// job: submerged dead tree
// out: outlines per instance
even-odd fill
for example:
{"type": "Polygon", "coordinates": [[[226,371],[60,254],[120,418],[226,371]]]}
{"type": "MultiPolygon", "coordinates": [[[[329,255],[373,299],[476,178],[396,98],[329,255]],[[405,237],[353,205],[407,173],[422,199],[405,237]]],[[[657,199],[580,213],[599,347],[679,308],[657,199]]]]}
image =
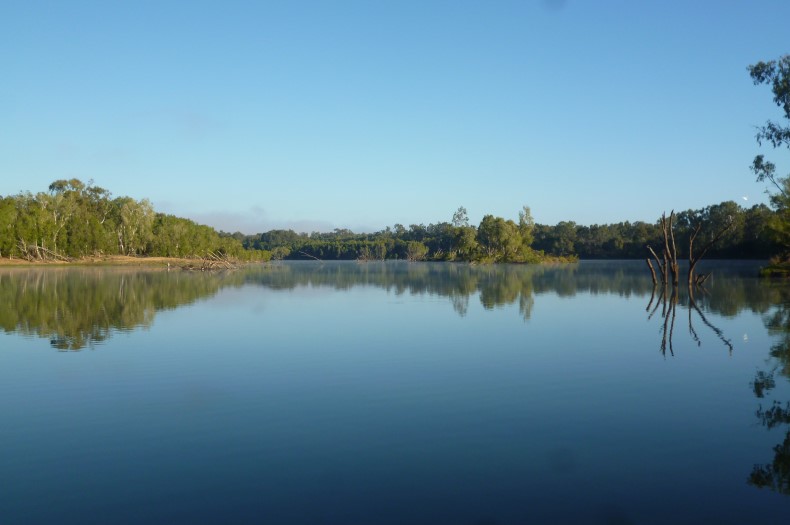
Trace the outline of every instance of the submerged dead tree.
{"type": "MultiPolygon", "coordinates": [[[[674,218],[674,211],[672,211],[668,219],[665,214],[662,214],[660,221],[663,237],[662,258],[658,256],[651,246],[647,246],[648,250],[653,257],[660,271],[662,284],[667,284],[671,274],[673,286],[677,286],[679,281],[678,272],[677,252],[674,234],[673,224],[674,218]]],[[[654,284],[658,284],[655,273],[649,257],[646,260],[647,264],[650,269],[654,284]]]]}
{"type": "MultiPolygon", "coordinates": [[[[677,287],[679,283],[679,273],[678,254],[674,232],[674,210],[667,219],[665,212],[661,217],[659,221],[663,237],[662,258],[658,256],[652,247],[648,245],[647,249],[659,268],[661,276],[661,282],[666,285],[671,277],[673,286],[677,287]]],[[[702,228],[702,224],[698,223],[689,237],[688,259],[689,263],[688,272],[688,286],[694,286],[701,285],[711,274],[705,274],[695,275],[695,270],[697,265],[715,243],[719,241],[733,226],[734,222],[730,219],[727,224],[714,234],[698,254],[694,256],[694,243],[702,228]]],[[[649,256],[646,260],[655,286],[657,283],[657,277],[649,256]]]]}
{"type": "Polygon", "coordinates": [[[698,255],[694,257],[693,250],[694,242],[701,229],[701,224],[697,224],[694,231],[690,237],[689,242],[689,249],[688,258],[689,262],[688,277],[688,282],[689,286],[702,284],[711,274],[701,274],[695,277],[694,273],[696,265],[714,244],[728,231],[733,227],[734,223],[731,216],[729,222],[718,232],[714,235],[708,243],[706,243],[698,255]]]}
{"type": "Polygon", "coordinates": [[[664,242],[664,251],[666,264],[668,263],[672,278],[672,282],[673,286],[677,286],[679,281],[679,267],[677,259],[677,250],[675,240],[673,224],[674,216],[674,211],[672,211],[668,220],[664,212],[662,215],[660,222],[662,230],[664,242]]]}

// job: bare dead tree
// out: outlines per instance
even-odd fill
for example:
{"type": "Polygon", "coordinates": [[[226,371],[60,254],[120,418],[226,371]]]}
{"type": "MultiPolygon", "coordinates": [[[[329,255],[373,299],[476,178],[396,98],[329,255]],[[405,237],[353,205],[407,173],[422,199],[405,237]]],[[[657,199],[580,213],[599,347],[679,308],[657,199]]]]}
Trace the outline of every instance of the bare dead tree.
{"type": "Polygon", "coordinates": [[[41,261],[58,261],[69,262],[73,260],[66,256],[61,255],[55,251],[47,249],[43,246],[39,246],[37,243],[29,244],[20,238],[18,245],[20,251],[28,261],[38,260],[41,261]]]}
{"type": "Polygon", "coordinates": [[[200,264],[196,264],[191,262],[181,267],[182,270],[197,271],[235,270],[239,266],[237,261],[225,254],[217,252],[207,251],[205,256],[195,258],[200,264]]]}
{"type": "Polygon", "coordinates": [[[733,227],[735,221],[729,220],[728,224],[714,235],[708,243],[706,243],[699,254],[695,257],[693,249],[695,240],[701,229],[701,224],[697,224],[694,231],[690,237],[688,258],[689,262],[688,275],[688,282],[689,286],[696,285],[701,285],[710,275],[710,273],[701,275],[695,278],[694,272],[697,264],[714,244],[723,237],[725,233],[733,227]]]}
{"type": "MultiPolygon", "coordinates": [[[[648,245],[647,248],[650,253],[653,257],[659,269],[661,276],[661,282],[665,284],[667,283],[667,276],[666,259],[663,264],[659,259],[652,247],[648,245]]],[[[655,273],[652,266],[649,262],[649,257],[648,260],[648,265],[653,273],[654,275],[655,273]]],[[[655,275],[654,276],[654,283],[656,282],[655,275]]]]}
{"type": "Polygon", "coordinates": [[[668,219],[664,212],[660,220],[660,225],[662,229],[664,244],[664,254],[665,267],[667,265],[672,276],[672,284],[677,287],[679,280],[679,272],[677,258],[677,250],[675,241],[673,224],[674,218],[674,211],[672,211],[668,219]]]}
{"type": "MultiPolygon", "coordinates": [[[[673,286],[678,286],[679,280],[679,274],[678,253],[674,233],[674,211],[673,210],[668,218],[664,212],[659,221],[663,238],[662,258],[660,258],[649,244],[646,248],[655,261],[661,274],[662,283],[668,283],[671,274],[673,286]]],[[[689,263],[688,274],[688,286],[699,286],[710,277],[710,273],[706,274],[695,275],[695,270],[697,265],[715,243],[719,241],[733,226],[734,222],[730,220],[725,226],[715,233],[711,239],[705,244],[699,254],[694,255],[694,243],[702,228],[702,224],[697,224],[689,239],[688,259],[689,263]]],[[[654,285],[657,281],[657,277],[649,256],[646,260],[654,285]]]]}

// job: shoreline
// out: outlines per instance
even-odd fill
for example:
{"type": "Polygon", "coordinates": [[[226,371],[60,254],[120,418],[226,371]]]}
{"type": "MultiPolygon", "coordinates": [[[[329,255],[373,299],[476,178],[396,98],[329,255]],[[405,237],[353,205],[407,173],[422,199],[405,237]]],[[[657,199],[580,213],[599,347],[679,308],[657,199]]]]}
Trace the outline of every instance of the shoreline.
{"type": "Polygon", "coordinates": [[[168,264],[172,267],[178,267],[202,263],[205,260],[198,258],[147,257],[125,256],[114,255],[112,256],[90,256],[67,261],[59,260],[30,260],[15,258],[0,258],[0,267],[32,267],[85,266],[123,266],[158,267],[167,268],[168,264]]]}

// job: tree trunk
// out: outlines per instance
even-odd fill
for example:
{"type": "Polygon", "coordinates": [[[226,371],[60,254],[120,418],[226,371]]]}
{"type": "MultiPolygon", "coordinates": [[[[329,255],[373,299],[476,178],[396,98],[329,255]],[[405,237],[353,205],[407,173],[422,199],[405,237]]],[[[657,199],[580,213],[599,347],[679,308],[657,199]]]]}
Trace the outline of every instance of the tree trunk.
{"type": "Polygon", "coordinates": [[[695,256],[693,254],[693,244],[697,236],[701,229],[701,224],[698,224],[690,238],[689,243],[689,258],[688,281],[689,286],[701,284],[706,280],[709,275],[704,276],[700,279],[695,279],[694,274],[695,268],[697,264],[704,256],[711,247],[735,224],[731,222],[713,236],[714,237],[704,246],[699,255],[695,256]]]}
{"type": "Polygon", "coordinates": [[[652,283],[653,281],[654,287],[657,283],[657,280],[656,273],[651,262],[649,258],[645,258],[646,262],[650,270],[652,278],[652,283]]]}

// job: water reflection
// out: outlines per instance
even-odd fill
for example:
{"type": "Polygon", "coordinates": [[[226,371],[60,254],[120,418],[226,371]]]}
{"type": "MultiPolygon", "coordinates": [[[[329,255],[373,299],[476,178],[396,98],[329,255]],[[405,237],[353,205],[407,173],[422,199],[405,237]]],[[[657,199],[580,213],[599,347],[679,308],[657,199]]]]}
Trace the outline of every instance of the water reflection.
{"type": "MultiPolygon", "coordinates": [[[[751,289],[762,293],[750,292],[736,281],[725,280],[724,286],[720,283],[714,293],[704,287],[681,289],[677,287],[654,287],[647,305],[648,320],[652,319],[660,309],[661,329],[660,353],[674,355],[674,337],[678,305],[688,311],[687,321],[689,336],[699,347],[703,342],[693,322],[698,318],[721,342],[732,354],[733,344],[722,329],[709,320],[705,313],[706,309],[725,316],[736,314],[741,308],[750,308],[754,311],[763,312],[765,325],[779,340],[769,351],[768,369],[757,371],[751,385],[754,395],[760,399],[767,399],[776,387],[776,374],[790,380],[790,290],[782,284],[763,282],[751,289]]],[[[782,442],[773,447],[774,457],[770,463],[755,464],[747,480],[750,485],[760,488],[765,488],[790,496],[790,429],[788,429],[782,442]]],[[[766,407],[761,403],[755,413],[760,424],[769,430],[779,427],[790,426],[790,401],[770,400],[766,407]]]]}
{"type": "Polygon", "coordinates": [[[724,331],[710,321],[695,298],[699,293],[708,298],[713,297],[704,286],[691,287],[687,288],[682,299],[679,287],[659,286],[654,286],[652,293],[646,309],[649,313],[648,320],[652,319],[661,306],[662,330],[662,336],[660,346],[660,353],[665,356],[668,349],[670,354],[674,356],[674,347],[673,343],[675,323],[677,314],[678,302],[684,303],[681,306],[686,308],[688,315],[687,322],[689,335],[697,346],[701,346],[702,341],[694,325],[694,319],[697,318],[728,348],[730,355],[734,349],[730,338],[725,335],[724,331]],[[656,293],[660,288],[660,294],[656,301],[656,293]]]}
{"type": "MultiPolygon", "coordinates": [[[[463,315],[467,308],[469,298],[478,293],[481,304],[488,309],[518,303],[525,319],[529,319],[535,296],[553,294],[563,297],[572,297],[578,294],[611,294],[623,297],[645,297],[656,291],[641,262],[609,262],[587,261],[578,264],[552,265],[477,265],[442,263],[298,263],[284,264],[251,271],[246,274],[246,281],[274,289],[292,289],[305,286],[317,286],[347,289],[356,286],[377,286],[396,293],[431,294],[449,298],[459,314],[463,315]]],[[[728,318],[745,309],[764,314],[778,299],[778,292],[774,287],[763,285],[756,279],[743,279],[756,274],[757,265],[753,263],[720,263],[704,297],[695,299],[697,306],[703,311],[710,311],[728,318]]]]}
{"type": "Polygon", "coordinates": [[[52,346],[60,351],[75,351],[104,342],[115,332],[150,327],[158,310],[175,308],[215,294],[221,287],[233,283],[239,276],[215,274],[214,275],[130,269],[70,268],[35,268],[31,269],[8,269],[0,272],[0,326],[4,331],[49,338],[52,346]]]}
{"type": "MultiPolygon", "coordinates": [[[[761,403],[755,414],[761,425],[769,430],[778,427],[790,427],[790,401],[783,402],[777,399],[769,399],[776,386],[776,373],[790,380],[790,292],[785,286],[775,286],[781,298],[775,307],[764,316],[765,325],[770,331],[778,336],[778,342],[771,347],[767,370],[758,370],[752,383],[752,389],[755,397],[771,402],[766,407],[761,403]]],[[[759,488],[765,488],[790,496],[790,428],[788,428],[783,441],[773,447],[774,458],[770,463],[756,464],[748,478],[748,483],[759,488]]]]}
{"type": "MultiPolygon", "coordinates": [[[[530,321],[537,296],[548,294],[569,297],[579,294],[613,294],[623,297],[651,295],[650,305],[661,309],[665,329],[662,350],[674,351],[672,342],[678,297],[663,290],[656,302],[656,290],[640,263],[593,262],[552,266],[527,266],[389,262],[383,263],[334,263],[294,262],[251,267],[236,272],[216,273],[167,272],[147,269],[66,268],[0,269],[0,327],[5,331],[50,338],[53,347],[62,350],[79,350],[105,341],[113,332],[149,327],[158,310],[178,307],[215,294],[225,287],[247,285],[272,290],[289,290],[301,287],[326,287],[343,290],[358,286],[377,287],[396,294],[425,294],[445,297],[458,315],[465,316],[475,295],[485,310],[516,304],[523,320],[530,321]]],[[[691,319],[692,311],[728,345],[728,340],[707,320],[705,311],[731,317],[744,308],[764,314],[779,300],[779,289],[769,286],[757,286],[740,278],[744,273],[753,275],[754,266],[729,266],[718,271],[709,293],[689,300],[689,330],[696,336],[691,319]]]]}
{"type": "MultiPolygon", "coordinates": [[[[208,298],[232,286],[245,288],[174,317],[171,327],[157,326],[139,352],[105,352],[88,367],[84,359],[57,359],[57,367],[37,367],[43,360],[22,352],[0,352],[11,363],[34,363],[26,367],[5,366],[6,458],[33,458],[46,468],[40,476],[24,462],[11,474],[32,473],[6,501],[45,479],[94,479],[76,491],[98,501],[133,486],[186,484],[177,491],[197,496],[177,503],[195,510],[213,488],[193,473],[200,469],[220,487],[218,500],[253,508],[265,493],[275,503],[304,493],[336,498],[336,485],[350,495],[370,486],[377,503],[417,482],[427,496],[409,508],[436,498],[430,487],[452,487],[463,501],[479,499],[480,480],[521,503],[526,492],[539,510],[617,495],[620,508],[605,504],[606,519],[623,521],[644,509],[690,509],[688,499],[735,502],[745,493],[754,507],[776,496],[755,486],[789,494],[790,405],[782,391],[790,368],[790,294],[784,286],[743,278],[741,270],[719,271],[696,295],[655,288],[639,262],[526,267],[391,263],[286,263],[215,274],[122,269],[17,269],[0,271],[0,327],[9,332],[45,337],[58,349],[75,350],[102,343],[117,332],[149,327],[158,312],[208,298]],[[753,341],[765,341],[762,320],[776,338],[767,363],[770,341],[754,352],[731,351],[736,314],[745,311],[753,341]],[[92,433],[103,445],[92,462],[67,454],[92,433]],[[59,427],[59,450],[41,442],[41,452],[31,453],[27,444],[59,427]],[[300,288],[351,289],[365,293],[272,293],[300,288]],[[694,493],[717,467],[722,469],[709,492],[694,493]],[[235,337],[226,345],[215,345],[216,325],[235,337]],[[409,348],[392,326],[416,339],[426,340],[409,348]],[[276,470],[294,472],[290,486],[275,474],[276,470]],[[366,346],[370,333],[382,341],[373,352],[366,346]],[[695,349],[704,343],[712,352],[685,352],[683,343],[695,349]],[[43,412],[40,430],[25,418],[43,412]],[[135,470],[156,462],[150,478],[135,470]],[[392,294],[425,295],[392,301],[392,294]],[[74,461],[58,468],[55,457],[74,461]],[[168,359],[149,360],[161,351],[168,359]],[[578,294],[578,301],[558,300],[578,294]]],[[[487,516],[489,508],[479,507],[467,516],[487,516]]],[[[518,522],[504,511],[501,523],[518,522]]]]}

